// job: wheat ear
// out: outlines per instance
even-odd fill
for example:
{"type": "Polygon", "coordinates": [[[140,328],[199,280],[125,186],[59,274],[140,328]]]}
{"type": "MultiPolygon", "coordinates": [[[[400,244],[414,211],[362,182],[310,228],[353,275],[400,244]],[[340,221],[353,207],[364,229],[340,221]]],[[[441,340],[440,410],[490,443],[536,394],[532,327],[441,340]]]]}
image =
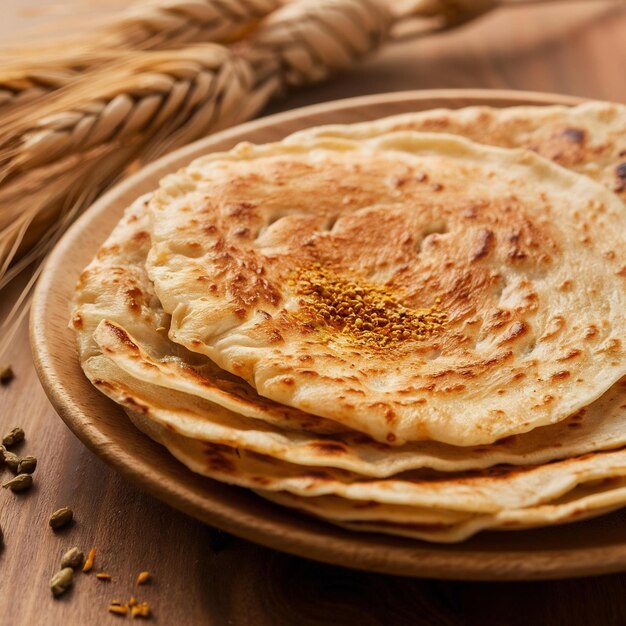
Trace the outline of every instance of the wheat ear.
{"type": "Polygon", "coordinates": [[[179,48],[195,43],[231,43],[247,35],[262,18],[282,5],[284,0],[155,0],[130,8],[106,23],[89,37],[73,37],[60,43],[44,44],[0,51],[0,58],[4,57],[0,67],[0,107],[18,106],[58,89],[91,69],[116,62],[125,50],[149,50],[179,48]]]}
{"type": "Polygon", "coordinates": [[[4,183],[0,187],[0,266],[21,251],[25,250],[31,242],[25,233],[42,223],[53,223],[68,205],[63,199],[85,186],[85,174],[92,169],[97,170],[97,187],[101,189],[135,159],[147,160],[205,134],[248,118],[261,108],[278,86],[272,78],[259,84],[246,61],[235,56],[223,46],[206,45],[168,53],[144,53],[139,59],[132,56],[119,65],[81,80],[66,94],[63,90],[45,107],[33,105],[23,107],[20,115],[10,115],[0,123],[0,177],[4,183]],[[44,119],[33,125],[44,108],[44,119]]]}

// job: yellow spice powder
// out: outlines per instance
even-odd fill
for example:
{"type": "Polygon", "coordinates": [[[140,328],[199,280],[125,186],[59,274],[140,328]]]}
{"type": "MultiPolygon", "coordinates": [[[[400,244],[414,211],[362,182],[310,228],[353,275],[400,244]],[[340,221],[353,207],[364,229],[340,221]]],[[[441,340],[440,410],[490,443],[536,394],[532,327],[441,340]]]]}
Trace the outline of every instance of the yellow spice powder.
{"type": "Polygon", "coordinates": [[[392,295],[380,286],[361,281],[357,282],[339,275],[317,264],[312,266],[297,269],[289,283],[303,299],[304,309],[306,313],[330,326],[334,326],[351,339],[381,346],[408,340],[423,340],[440,331],[446,324],[446,314],[438,309],[439,299],[429,308],[421,309],[414,309],[404,306],[392,295]]]}

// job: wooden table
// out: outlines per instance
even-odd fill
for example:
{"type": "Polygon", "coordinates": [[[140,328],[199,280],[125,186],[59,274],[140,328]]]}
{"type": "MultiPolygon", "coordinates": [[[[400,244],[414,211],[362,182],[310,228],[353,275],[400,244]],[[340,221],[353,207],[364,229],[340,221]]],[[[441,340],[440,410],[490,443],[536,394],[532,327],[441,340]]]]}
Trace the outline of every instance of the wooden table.
{"type": "MultiPolygon", "coordinates": [[[[5,535],[5,548],[0,550],[0,625],[54,625],[112,624],[121,619],[107,613],[108,602],[114,598],[127,599],[131,593],[152,603],[156,623],[171,625],[306,625],[513,624],[625,624],[626,616],[626,575],[543,583],[490,584],[406,579],[351,571],[294,558],[220,534],[154,500],[117,475],[83,447],[56,416],[40,388],[30,358],[27,331],[24,327],[8,355],[18,376],[10,386],[0,389],[0,431],[21,424],[28,434],[23,450],[39,457],[35,489],[21,497],[3,490],[0,494],[0,523],[5,535]],[[74,589],[57,602],[52,599],[47,584],[64,550],[74,545],[98,548],[97,566],[114,576],[111,582],[100,582],[92,576],[79,575],[74,589]],[[75,510],[76,524],[56,534],[46,525],[50,512],[67,504],[75,510]],[[152,585],[136,588],[134,578],[144,568],[155,576],[152,585]]],[[[278,110],[346,96],[410,88],[485,87],[551,91],[625,102],[626,16],[624,5],[600,1],[514,8],[494,14],[459,31],[398,45],[331,83],[300,91],[272,109],[278,110]]],[[[18,291],[0,297],[0,313],[5,313],[18,291]]],[[[0,34],[20,22],[15,16],[0,25],[0,34]]]]}

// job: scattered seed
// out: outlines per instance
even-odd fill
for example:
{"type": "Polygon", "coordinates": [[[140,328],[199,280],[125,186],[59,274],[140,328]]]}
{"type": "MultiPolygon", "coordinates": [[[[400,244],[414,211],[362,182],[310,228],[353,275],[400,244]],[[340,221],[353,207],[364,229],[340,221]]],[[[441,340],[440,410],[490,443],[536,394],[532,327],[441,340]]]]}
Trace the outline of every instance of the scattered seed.
{"type": "Polygon", "coordinates": [[[62,558],[61,563],[61,568],[71,567],[72,569],[76,569],[80,567],[83,563],[84,559],[84,555],[76,546],[67,551],[62,558]]]}
{"type": "Polygon", "coordinates": [[[14,377],[14,373],[10,364],[0,364],[0,384],[7,385],[14,377]]]}
{"type": "Polygon", "coordinates": [[[113,578],[106,572],[99,572],[96,574],[96,578],[100,580],[110,581],[113,578]]]}
{"type": "Polygon", "coordinates": [[[15,477],[2,485],[3,488],[8,488],[15,492],[21,492],[27,490],[32,486],[33,482],[32,476],[29,474],[20,474],[15,477]]]}
{"type": "Polygon", "coordinates": [[[17,468],[17,472],[21,474],[22,473],[26,473],[31,474],[35,471],[37,464],[37,459],[32,456],[26,456],[21,459],[18,464],[17,468]]]}
{"type": "Polygon", "coordinates": [[[5,463],[9,469],[15,473],[17,473],[20,459],[17,455],[10,451],[3,449],[2,455],[5,463]]]}
{"type": "Polygon", "coordinates": [[[54,575],[50,581],[50,587],[54,597],[58,597],[64,593],[72,585],[74,570],[69,567],[62,569],[54,575]]]}
{"type": "Polygon", "coordinates": [[[73,517],[73,511],[68,507],[64,507],[52,513],[52,514],[49,520],[49,524],[54,530],[59,529],[67,525],[72,521],[73,517]]]}
{"type": "Polygon", "coordinates": [[[137,599],[133,596],[131,596],[129,602],[128,601],[128,606],[131,607],[136,606],[138,603],[137,599]]]}
{"type": "Polygon", "coordinates": [[[151,577],[150,573],[147,571],[141,571],[137,578],[137,583],[138,585],[142,585],[147,583],[150,581],[151,577]]]}
{"type": "Polygon", "coordinates": [[[108,609],[111,613],[118,615],[127,615],[128,613],[128,606],[126,605],[111,603],[108,609]]]}
{"type": "Polygon", "coordinates": [[[131,615],[133,619],[138,617],[145,618],[149,618],[151,615],[149,604],[146,602],[141,603],[135,606],[131,607],[131,615]]]}
{"type": "Polygon", "coordinates": [[[25,439],[25,434],[22,428],[17,427],[12,429],[9,433],[4,436],[2,440],[2,444],[7,448],[9,448],[19,443],[25,439]]]}
{"type": "Polygon", "coordinates": [[[90,572],[93,567],[96,554],[96,549],[92,548],[89,552],[87,556],[86,560],[83,566],[82,571],[85,573],[90,572]]]}

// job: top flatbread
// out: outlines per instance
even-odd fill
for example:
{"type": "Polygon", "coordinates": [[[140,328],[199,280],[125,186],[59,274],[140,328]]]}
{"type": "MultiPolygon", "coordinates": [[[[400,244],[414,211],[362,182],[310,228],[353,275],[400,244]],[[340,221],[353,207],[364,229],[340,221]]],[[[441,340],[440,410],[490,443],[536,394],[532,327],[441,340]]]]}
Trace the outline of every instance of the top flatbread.
{"type": "Polygon", "coordinates": [[[446,472],[479,469],[501,464],[530,465],[626,445],[626,379],[621,380],[592,404],[559,423],[503,440],[494,445],[463,448],[431,441],[417,442],[392,447],[353,431],[323,435],[306,431],[333,432],[322,420],[255,396],[245,382],[221,370],[205,357],[185,350],[165,337],[165,329],[169,322],[153,292],[143,267],[149,250],[146,200],[139,199],[127,211],[82,277],[72,324],[79,340],[82,366],[87,376],[107,395],[127,409],[144,406],[146,417],[183,436],[235,447],[302,465],[337,467],[365,476],[385,477],[409,470],[426,467],[446,472]]]}
{"type": "Polygon", "coordinates": [[[526,152],[490,148],[449,136],[400,132],[361,141],[310,137],[300,143],[241,146],[231,152],[199,159],[187,169],[165,178],[150,204],[153,248],[146,265],[165,311],[172,314],[170,337],[191,350],[207,355],[225,369],[248,380],[261,395],[333,420],[387,442],[432,439],[457,445],[482,444],[561,420],[592,401],[626,372],[623,346],[626,260],[623,243],[626,219],[621,202],[603,187],[526,152]]]}

